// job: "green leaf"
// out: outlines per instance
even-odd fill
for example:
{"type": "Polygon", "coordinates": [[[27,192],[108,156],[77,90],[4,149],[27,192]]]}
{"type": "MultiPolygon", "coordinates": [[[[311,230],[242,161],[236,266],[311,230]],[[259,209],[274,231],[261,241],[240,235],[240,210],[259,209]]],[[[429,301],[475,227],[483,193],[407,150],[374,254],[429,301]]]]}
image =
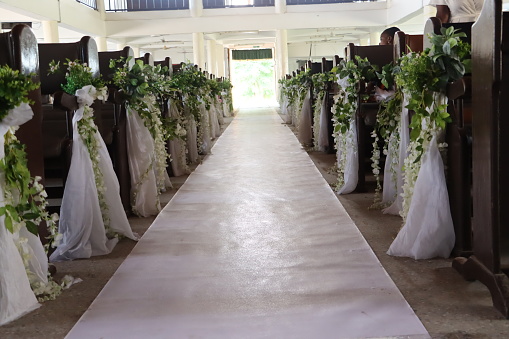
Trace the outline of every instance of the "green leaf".
{"type": "Polygon", "coordinates": [[[38,226],[34,223],[30,221],[26,221],[26,227],[29,232],[37,236],[38,234],[38,226]]]}

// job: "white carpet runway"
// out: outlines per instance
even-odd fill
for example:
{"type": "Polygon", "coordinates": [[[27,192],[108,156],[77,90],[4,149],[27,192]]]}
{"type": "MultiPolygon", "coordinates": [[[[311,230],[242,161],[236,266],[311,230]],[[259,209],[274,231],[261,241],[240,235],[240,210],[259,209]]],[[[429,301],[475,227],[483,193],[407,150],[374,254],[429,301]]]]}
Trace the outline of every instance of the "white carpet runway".
{"type": "Polygon", "coordinates": [[[283,125],[274,110],[269,108],[241,111],[217,142],[208,158],[200,165],[157,218],[84,315],[66,338],[222,338],[290,338],[378,338],[382,337],[415,338],[429,338],[427,332],[384,269],[358,230],[289,128],[283,125]]]}

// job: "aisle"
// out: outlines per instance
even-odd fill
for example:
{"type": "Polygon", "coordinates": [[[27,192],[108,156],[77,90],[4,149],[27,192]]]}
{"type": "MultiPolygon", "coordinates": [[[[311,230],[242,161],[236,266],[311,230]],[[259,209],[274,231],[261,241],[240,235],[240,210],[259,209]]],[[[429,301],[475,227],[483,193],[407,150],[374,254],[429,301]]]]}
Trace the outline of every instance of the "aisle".
{"type": "Polygon", "coordinates": [[[67,336],[71,338],[268,338],[272,339],[319,338],[352,338],[385,337],[428,338],[427,332],[402,296],[295,137],[272,109],[253,109],[239,114],[216,143],[210,156],[196,170],[158,217],[88,310],[67,336]]]}

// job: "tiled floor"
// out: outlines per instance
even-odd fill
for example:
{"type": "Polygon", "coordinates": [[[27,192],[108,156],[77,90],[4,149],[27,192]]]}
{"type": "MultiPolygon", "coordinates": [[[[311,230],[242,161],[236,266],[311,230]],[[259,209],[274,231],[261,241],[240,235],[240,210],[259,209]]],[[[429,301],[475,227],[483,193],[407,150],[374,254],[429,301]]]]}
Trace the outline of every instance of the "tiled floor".
{"type": "Polygon", "coordinates": [[[400,293],[295,137],[272,109],[254,109],[241,112],[217,142],[208,158],[196,170],[158,217],[88,310],[68,335],[68,338],[256,338],[370,338],[377,337],[428,338],[427,332],[400,293]]]}

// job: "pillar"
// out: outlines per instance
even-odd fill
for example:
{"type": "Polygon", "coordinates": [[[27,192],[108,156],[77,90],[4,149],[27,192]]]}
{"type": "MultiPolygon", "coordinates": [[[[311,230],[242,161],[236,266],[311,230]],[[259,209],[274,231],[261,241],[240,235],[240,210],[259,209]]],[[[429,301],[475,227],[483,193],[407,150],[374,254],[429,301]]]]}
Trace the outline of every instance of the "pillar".
{"type": "Polygon", "coordinates": [[[131,46],[133,50],[134,58],[139,58],[140,56],[140,48],[136,46],[131,46]]]}
{"type": "Polygon", "coordinates": [[[42,21],[43,30],[44,34],[44,42],[47,43],[58,43],[59,41],[58,21],[42,21]]]}
{"type": "Polygon", "coordinates": [[[363,38],[359,39],[359,44],[362,46],[366,46],[370,44],[370,39],[368,38],[363,38]]]}
{"type": "Polygon", "coordinates": [[[118,50],[122,50],[126,45],[126,40],[124,39],[119,39],[121,40],[117,40],[117,42],[116,49],[118,50]]]}
{"type": "Polygon", "coordinates": [[[108,51],[107,42],[107,41],[106,37],[97,37],[95,38],[97,45],[99,53],[100,52],[108,51]]]}
{"type": "Polygon", "coordinates": [[[275,13],[278,14],[282,14],[286,13],[286,0],[275,0],[275,13]]]}
{"type": "Polygon", "coordinates": [[[203,13],[203,1],[201,0],[190,0],[189,3],[189,8],[191,17],[201,17],[203,13]]]}
{"type": "Polygon", "coordinates": [[[194,32],[192,36],[193,36],[193,63],[199,67],[203,69],[205,68],[205,55],[204,40],[204,36],[202,32],[194,32]]]}
{"type": "Polygon", "coordinates": [[[276,62],[276,77],[278,80],[285,76],[289,72],[288,67],[288,53],[287,34],[287,30],[276,30],[276,46],[275,50],[276,62]]]}
{"type": "Polygon", "coordinates": [[[219,77],[225,77],[225,55],[224,46],[221,44],[216,44],[216,54],[217,74],[215,74],[219,77]]]}
{"type": "Polygon", "coordinates": [[[378,45],[380,41],[380,37],[381,31],[377,30],[370,32],[370,45],[378,45]]]}
{"type": "Polygon", "coordinates": [[[214,40],[207,40],[207,71],[211,74],[213,74],[217,76],[217,72],[216,53],[216,44],[214,40]]]}

